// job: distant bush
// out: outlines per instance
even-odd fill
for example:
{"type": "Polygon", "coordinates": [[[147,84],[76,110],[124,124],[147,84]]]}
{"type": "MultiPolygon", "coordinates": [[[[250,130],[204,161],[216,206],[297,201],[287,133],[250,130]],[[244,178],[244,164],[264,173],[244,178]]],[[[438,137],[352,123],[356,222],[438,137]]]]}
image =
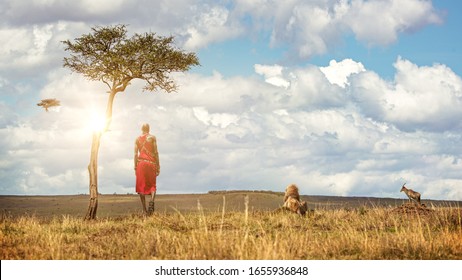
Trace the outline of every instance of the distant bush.
{"type": "Polygon", "coordinates": [[[209,191],[208,194],[215,194],[213,195],[220,194],[227,194],[244,193],[265,193],[277,195],[284,195],[284,192],[277,192],[266,190],[212,190],[214,191],[209,191]]]}

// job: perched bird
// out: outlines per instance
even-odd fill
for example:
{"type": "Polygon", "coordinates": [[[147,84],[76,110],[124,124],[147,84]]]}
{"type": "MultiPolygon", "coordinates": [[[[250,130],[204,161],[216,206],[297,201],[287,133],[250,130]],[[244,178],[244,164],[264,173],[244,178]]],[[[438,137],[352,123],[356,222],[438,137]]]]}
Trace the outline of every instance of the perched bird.
{"type": "Polygon", "coordinates": [[[48,113],[48,108],[51,107],[60,106],[60,101],[56,99],[52,98],[54,99],[42,99],[40,103],[37,104],[37,106],[42,106],[48,113]]]}

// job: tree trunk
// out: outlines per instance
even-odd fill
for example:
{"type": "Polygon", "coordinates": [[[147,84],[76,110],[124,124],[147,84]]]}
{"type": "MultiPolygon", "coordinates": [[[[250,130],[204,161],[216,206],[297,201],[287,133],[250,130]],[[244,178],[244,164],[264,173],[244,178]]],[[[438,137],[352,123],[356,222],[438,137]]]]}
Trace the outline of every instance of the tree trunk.
{"type": "Polygon", "coordinates": [[[100,144],[101,137],[104,132],[108,130],[112,119],[112,107],[114,98],[116,93],[115,91],[111,91],[109,97],[107,105],[106,114],[106,123],[105,128],[101,131],[94,131],[93,133],[91,151],[90,162],[88,166],[89,176],[89,184],[90,200],[88,209],[84,220],[92,220],[96,219],[96,215],[98,206],[98,179],[97,181],[98,156],[100,144]]]}
{"type": "Polygon", "coordinates": [[[97,165],[100,142],[102,132],[93,132],[91,151],[90,162],[88,166],[89,176],[90,184],[89,182],[90,201],[88,209],[84,220],[92,220],[96,219],[96,216],[98,204],[98,190],[97,175],[97,171],[98,165],[97,165]]]}

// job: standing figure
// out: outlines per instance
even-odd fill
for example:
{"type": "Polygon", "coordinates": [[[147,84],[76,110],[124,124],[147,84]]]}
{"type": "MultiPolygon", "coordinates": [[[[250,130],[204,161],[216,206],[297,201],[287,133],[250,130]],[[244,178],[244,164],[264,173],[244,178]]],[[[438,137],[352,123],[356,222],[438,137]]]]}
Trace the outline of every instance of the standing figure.
{"type": "Polygon", "coordinates": [[[401,192],[405,192],[405,193],[408,197],[409,198],[409,202],[413,202],[411,201],[413,200],[419,204],[420,205],[421,205],[420,200],[421,196],[420,193],[417,192],[407,188],[405,186],[406,182],[402,187],[400,191],[401,192]]]}
{"type": "Polygon", "coordinates": [[[150,215],[154,212],[154,203],[156,192],[156,179],[160,172],[160,166],[156,140],[155,136],[149,134],[150,130],[149,124],[143,124],[141,129],[143,133],[135,140],[134,157],[134,162],[136,178],[136,191],[140,197],[144,213],[150,215]],[[146,200],[145,195],[149,195],[151,196],[148,209],[146,209],[146,200]]]}

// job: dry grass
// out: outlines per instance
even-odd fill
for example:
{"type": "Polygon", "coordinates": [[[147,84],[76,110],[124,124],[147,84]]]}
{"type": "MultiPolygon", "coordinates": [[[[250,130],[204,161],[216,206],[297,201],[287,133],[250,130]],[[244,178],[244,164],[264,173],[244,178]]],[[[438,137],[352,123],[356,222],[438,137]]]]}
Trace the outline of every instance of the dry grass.
{"type": "Polygon", "coordinates": [[[284,212],[256,211],[229,212],[219,208],[214,212],[204,212],[199,203],[197,211],[185,213],[158,213],[150,217],[144,217],[134,214],[128,216],[107,218],[88,223],[77,217],[63,216],[47,219],[34,216],[26,216],[16,217],[5,215],[1,218],[0,227],[1,259],[176,259],[218,259],[222,260],[235,259],[284,259],[288,260],[297,259],[462,259],[462,210],[458,208],[437,208],[424,214],[412,213],[399,213],[388,208],[375,207],[355,209],[316,210],[303,217],[284,212]]]}

